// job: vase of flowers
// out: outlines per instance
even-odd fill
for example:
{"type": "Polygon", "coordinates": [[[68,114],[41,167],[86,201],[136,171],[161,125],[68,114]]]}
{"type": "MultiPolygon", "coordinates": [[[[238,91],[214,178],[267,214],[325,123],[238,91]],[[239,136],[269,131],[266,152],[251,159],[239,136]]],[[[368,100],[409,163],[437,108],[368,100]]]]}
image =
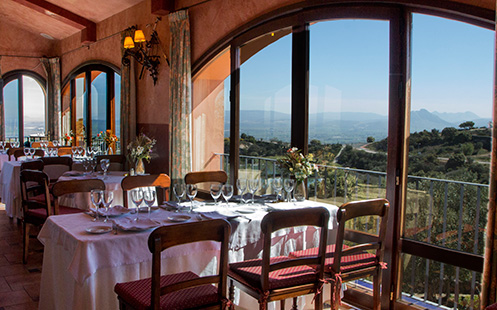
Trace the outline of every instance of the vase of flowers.
{"type": "Polygon", "coordinates": [[[139,175],[145,173],[144,159],[150,162],[152,150],[157,140],[147,137],[145,134],[141,133],[135,140],[129,143],[127,147],[128,153],[128,160],[133,164],[135,164],[135,173],[139,175]]]}
{"type": "Polygon", "coordinates": [[[294,147],[288,149],[286,154],[284,158],[279,160],[280,166],[283,168],[288,170],[291,175],[295,180],[294,196],[296,200],[301,201],[305,200],[307,197],[307,193],[305,181],[307,177],[313,174],[317,170],[317,166],[313,163],[313,155],[311,154],[304,156],[298,148],[294,147]]]}
{"type": "Polygon", "coordinates": [[[110,155],[114,154],[115,144],[115,143],[119,141],[119,138],[109,129],[107,129],[104,135],[103,131],[101,131],[98,135],[97,133],[97,138],[102,137],[103,137],[104,140],[107,148],[107,154],[110,155]]]}
{"type": "Polygon", "coordinates": [[[65,133],[63,137],[64,144],[67,146],[70,146],[71,144],[72,139],[73,141],[74,134],[72,130],[68,133],[65,133]]]}

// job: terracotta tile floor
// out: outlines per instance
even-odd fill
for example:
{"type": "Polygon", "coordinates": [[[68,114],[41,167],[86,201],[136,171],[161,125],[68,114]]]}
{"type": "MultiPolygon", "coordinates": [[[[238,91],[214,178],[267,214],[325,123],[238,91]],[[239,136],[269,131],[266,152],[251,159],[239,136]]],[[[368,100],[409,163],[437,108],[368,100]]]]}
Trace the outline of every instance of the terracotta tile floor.
{"type": "MultiPolygon", "coordinates": [[[[22,231],[21,226],[7,216],[4,209],[4,205],[0,203],[0,310],[27,310],[38,309],[38,305],[40,286],[42,261],[43,255],[43,245],[34,237],[30,239],[30,251],[27,265],[22,264],[22,231]]],[[[344,304],[340,309],[355,309],[344,304]]],[[[35,233],[34,228],[31,232],[35,233]]]]}
{"type": "Polygon", "coordinates": [[[0,310],[29,310],[38,308],[43,250],[41,243],[35,238],[30,238],[30,254],[26,266],[22,262],[22,230],[20,226],[6,215],[3,205],[0,205],[0,310]]]}

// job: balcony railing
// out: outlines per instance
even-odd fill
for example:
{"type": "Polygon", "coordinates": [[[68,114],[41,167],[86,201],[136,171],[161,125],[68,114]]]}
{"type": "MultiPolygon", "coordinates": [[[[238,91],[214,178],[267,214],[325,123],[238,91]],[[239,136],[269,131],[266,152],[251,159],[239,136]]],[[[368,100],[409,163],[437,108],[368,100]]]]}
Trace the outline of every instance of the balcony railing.
{"type": "MultiPolygon", "coordinates": [[[[404,234],[403,238],[422,242],[466,253],[483,255],[489,185],[483,184],[414,176],[408,176],[406,207],[404,211],[404,234]]],[[[427,309],[431,305],[438,307],[457,309],[479,309],[478,289],[481,279],[481,273],[412,255],[402,254],[402,299],[408,299],[408,303],[421,302],[427,309]]],[[[386,197],[386,173],[382,172],[322,165],[318,165],[319,169],[307,181],[309,199],[340,205],[346,201],[386,197]]],[[[258,176],[269,179],[282,175],[277,160],[258,157],[240,156],[240,175],[244,174],[250,177],[258,176]]],[[[219,157],[221,170],[229,171],[229,154],[215,154],[219,157]]],[[[368,231],[377,229],[377,225],[373,220],[365,223],[356,223],[359,228],[368,231]]]]}

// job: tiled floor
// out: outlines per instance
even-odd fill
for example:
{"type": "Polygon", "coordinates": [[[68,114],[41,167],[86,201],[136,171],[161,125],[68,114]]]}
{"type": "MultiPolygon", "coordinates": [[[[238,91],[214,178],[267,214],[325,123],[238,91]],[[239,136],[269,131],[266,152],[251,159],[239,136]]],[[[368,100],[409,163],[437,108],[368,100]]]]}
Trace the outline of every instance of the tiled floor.
{"type": "Polygon", "coordinates": [[[26,266],[22,262],[22,231],[21,226],[16,223],[6,215],[3,205],[0,205],[0,310],[29,310],[38,308],[38,304],[42,261],[42,246],[36,238],[30,238],[30,254],[26,266]]]}

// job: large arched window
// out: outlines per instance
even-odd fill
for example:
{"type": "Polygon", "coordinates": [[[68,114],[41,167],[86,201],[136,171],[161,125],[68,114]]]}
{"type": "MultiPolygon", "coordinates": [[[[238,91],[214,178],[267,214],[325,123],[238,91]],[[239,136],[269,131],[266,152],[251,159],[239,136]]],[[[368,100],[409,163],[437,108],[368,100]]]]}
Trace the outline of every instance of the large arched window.
{"type": "MultiPolygon", "coordinates": [[[[216,54],[212,49],[194,66],[193,91],[193,161],[195,170],[226,169],[233,185],[238,178],[263,178],[269,181],[279,174],[277,160],[289,146],[296,146],[306,153],[313,153],[321,168],[307,179],[309,199],[340,205],[344,201],[383,197],[391,201],[386,259],[389,269],[383,272],[382,299],[383,306],[415,304],[428,308],[431,303],[443,307],[475,309],[479,307],[478,291],[483,265],[483,237],[486,224],[491,128],[493,48],[494,44],[493,18],[472,17],[455,7],[417,7],[400,0],[398,6],[355,4],[323,5],[318,8],[304,4],[300,11],[292,7],[286,16],[281,10],[273,17],[252,21],[249,29],[241,27],[239,34],[220,41],[216,54]]],[[[354,297],[354,302],[370,306],[367,297],[356,295],[361,290],[350,290],[345,295],[354,297]]],[[[364,229],[374,230],[375,222],[358,224],[364,229]]],[[[365,280],[356,284],[368,287],[369,282],[365,280]]]]}
{"type": "MultiPolygon", "coordinates": [[[[73,144],[81,146],[94,145],[99,145],[102,149],[106,147],[102,135],[108,130],[119,138],[120,134],[120,75],[117,68],[109,65],[99,64],[88,64],[82,66],[69,75],[65,82],[62,91],[62,111],[61,115],[62,133],[62,137],[72,136],[73,144]]],[[[120,146],[116,145],[113,150],[120,151],[120,146]]]]}
{"type": "Polygon", "coordinates": [[[5,139],[8,141],[18,140],[23,142],[43,139],[46,135],[46,104],[45,81],[41,76],[33,72],[23,71],[14,71],[4,74],[4,80],[3,95],[4,101],[5,139]]]}

